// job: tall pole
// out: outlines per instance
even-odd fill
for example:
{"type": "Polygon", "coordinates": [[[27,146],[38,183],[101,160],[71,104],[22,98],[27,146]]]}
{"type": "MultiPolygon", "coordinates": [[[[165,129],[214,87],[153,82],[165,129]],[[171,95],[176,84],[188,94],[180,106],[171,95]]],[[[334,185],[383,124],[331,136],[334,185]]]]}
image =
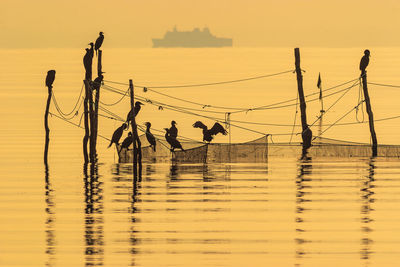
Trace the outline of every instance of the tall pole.
{"type": "MultiPolygon", "coordinates": [[[[97,88],[96,91],[94,106],[94,120],[93,129],[94,127],[93,133],[93,137],[94,153],[96,154],[97,149],[96,148],[97,144],[98,126],[98,113],[100,97],[100,92],[101,84],[96,84],[95,87],[97,88]]],[[[102,50],[98,50],[98,60],[97,64],[98,76],[99,78],[101,74],[102,76],[102,50]]]]}
{"type": "Polygon", "coordinates": [[[88,152],[88,146],[87,148],[90,133],[89,132],[89,128],[88,109],[88,105],[89,99],[88,101],[89,91],[89,82],[88,80],[84,80],[85,90],[84,109],[84,122],[85,134],[83,140],[83,149],[84,161],[86,165],[89,161],[88,152]]]}
{"type": "Polygon", "coordinates": [[[48,150],[50,138],[49,136],[50,134],[50,130],[48,124],[48,117],[50,105],[52,94],[52,85],[48,86],[48,95],[45,113],[44,119],[45,133],[45,141],[44,158],[44,162],[47,167],[48,161],[48,150]]]}
{"type": "Polygon", "coordinates": [[[131,105],[131,111],[132,117],[130,118],[131,120],[131,124],[133,143],[133,174],[134,182],[136,178],[137,180],[138,175],[137,164],[137,145],[136,141],[137,137],[137,134],[135,134],[136,125],[135,118],[136,115],[134,107],[134,89],[132,79],[130,79],[129,82],[130,95],[131,105]]]}
{"type": "Polygon", "coordinates": [[[301,117],[302,127],[302,131],[303,149],[307,149],[311,146],[312,132],[310,128],[308,127],[306,113],[306,106],[304,94],[303,89],[303,82],[302,71],[300,67],[300,53],[299,48],[295,48],[294,50],[295,58],[295,63],[297,78],[298,91],[300,104],[301,117]]]}
{"type": "Polygon", "coordinates": [[[363,91],[366,104],[366,110],[369,117],[369,125],[372,141],[372,155],[373,157],[377,156],[377,149],[378,145],[377,143],[377,139],[374,127],[374,121],[373,114],[371,106],[370,99],[367,86],[367,74],[365,70],[361,75],[363,86],[363,91]]]}

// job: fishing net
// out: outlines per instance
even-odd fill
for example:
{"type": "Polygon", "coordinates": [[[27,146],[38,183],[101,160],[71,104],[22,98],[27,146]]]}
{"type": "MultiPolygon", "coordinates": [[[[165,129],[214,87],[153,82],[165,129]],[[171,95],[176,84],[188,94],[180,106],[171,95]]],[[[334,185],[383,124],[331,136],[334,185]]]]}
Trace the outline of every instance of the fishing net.
{"type": "MultiPolygon", "coordinates": [[[[176,150],[171,153],[169,144],[165,140],[159,139],[156,140],[156,151],[149,147],[147,141],[141,135],[142,145],[142,153],[143,161],[161,162],[172,161],[187,163],[202,163],[206,162],[213,163],[257,163],[266,162],[268,158],[272,156],[281,157],[299,157],[303,154],[302,143],[268,143],[268,138],[265,136],[258,139],[243,143],[212,143],[208,144],[197,142],[189,142],[181,139],[180,141],[185,151],[176,150]]],[[[314,157],[371,157],[372,153],[371,144],[345,141],[319,137],[312,142],[312,146],[307,152],[307,156],[314,157]]],[[[400,157],[400,145],[378,145],[378,157],[400,157]]],[[[119,162],[124,163],[133,162],[133,155],[132,148],[127,149],[122,149],[119,153],[119,162]]]]}
{"type": "MultiPolygon", "coordinates": [[[[179,162],[190,163],[217,162],[223,163],[224,162],[264,162],[267,160],[268,150],[268,143],[267,136],[249,142],[232,144],[224,143],[212,143],[208,144],[197,142],[190,142],[178,139],[181,143],[185,151],[177,150],[171,153],[169,144],[165,141],[161,139],[156,139],[156,151],[153,151],[153,148],[147,146],[147,140],[141,136],[141,140],[143,145],[142,150],[142,159],[146,161],[161,162],[170,160],[179,162]]],[[[119,162],[124,163],[129,162],[133,162],[133,150],[131,147],[128,149],[122,149],[119,153],[119,162]]]]}

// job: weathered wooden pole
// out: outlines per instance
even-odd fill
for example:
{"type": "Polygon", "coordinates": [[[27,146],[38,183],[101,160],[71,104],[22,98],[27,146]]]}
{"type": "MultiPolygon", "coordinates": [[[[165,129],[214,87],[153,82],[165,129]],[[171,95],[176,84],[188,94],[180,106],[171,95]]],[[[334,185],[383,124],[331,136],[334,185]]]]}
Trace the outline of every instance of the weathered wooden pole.
{"type": "Polygon", "coordinates": [[[366,104],[366,110],[369,117],[369,125],[372,141],[372,155],[373,157],[377,156],[377,149],[378,145],[377,143],[377,139],[374,127],[374,121],[373,114],[371,106],[370,99],[367,86],[367,74],[365,70],[361,75],[363,86],[363,91],[366,104]]]}
{"type": "Polygon", "coordinates": [[[102,77],[103,72],[102,71],[102,51],[98,50],[98,58],[97,66],[98,74],[98,78],[95,79],[95,82],[100,82],[100,84],[94,84],[95,89],[96,87],[96,92],[94,106],[94,113],[93,134],[93,143],[95,156],[96,158],[97,152],[97,148],[96,150],[97,145],[98,125],[98,113],[100,97],[100,91],[102,78],[100,80],[99,77],[102,77]]]}
{"type": "Polygon", "coordinates": [[[48,88],[48,96],[47,100],[45,113],[44,117],[45,135],[45,141],[44,158],[44,162],[47,167],[48,161],[48,152],[50,137],[50,130],[48,124],[48,117],[50,105],[52,94],[52,85],[54,81],[55,77],[55,70],[51,70],[47,72],[46,81],[46,85],[48,88]]]}
{"type": "Polygon", "coordinates": [[[307,149],[311,146],[312,132],[310,128],[308,127],[306,113],[306,106],[304,94],[303,89],[303,82],[302,71],[300,67],[300,53],[299,48],[295,48],[294,50],[295,58],[295,63],[297,78],[298,91],[299,97],[301,114],[302,130],[303,149],[307,149]]]}
{"type": "Polygon", "coordinates": [[[88,88],[90,87],[89,82],[88,80],[84,80],[85,91],[84,108],[84,122],[85,134],[83,140],[83,148],[84,162],[87,164],[89,162],[88,149],[88,142],[90,134],[89,131],[89,114],[88,116],[89,110],[88,112],[89,93],[90,89],[88,88]]]}
{"type": "Polygon", "coordinates": [[[137,151],[137,144],[136,142],[137,136],[135,133],[136,126],[135,117],[136,115],[134,107],[134,89],[132,80],[130,78],[129,83],[130,94],[131,106],[131,113],[132,115],[130,123],[131,125],[133,142],[133,174],[134,182],[136,178],[137,180],[138,175],[137,162],[138,158],[136,157],[138,156],[137,151]]]}
{"type": "Polygon", "coordinates": [[[95,145],[94,141],[95,141],[94,137],[95,125],[94,106],[93,101],[93,88],[89,83],[89,92],[88,96],[89,108],[90,131],[89,153],[90,161],[90,162],[94,162],[95,160],[95,145]]]}

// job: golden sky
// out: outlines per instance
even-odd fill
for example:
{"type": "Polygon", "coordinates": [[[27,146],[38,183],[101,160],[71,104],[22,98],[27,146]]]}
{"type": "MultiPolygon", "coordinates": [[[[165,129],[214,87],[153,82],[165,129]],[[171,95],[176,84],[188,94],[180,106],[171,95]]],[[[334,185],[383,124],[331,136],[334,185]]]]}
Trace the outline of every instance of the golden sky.
{"type": "Polygon", "coordinates": [[[233,37],[235,46],[282,46],[286,47],[303,46],[345,47],[358,46],[398,46],[400,42],[400,0],[200,0],[38,0],[1,0],[0,17],[0,48],[73,47],[81,47],[86,45],[88,41],[96,38],[99,31],[105,32],[108,47],[151,47],[151,38],[159,38],[176,25],[180,30],[190,30],[194,27],[209,27],[212,33],[220,37],[233,37]]]}

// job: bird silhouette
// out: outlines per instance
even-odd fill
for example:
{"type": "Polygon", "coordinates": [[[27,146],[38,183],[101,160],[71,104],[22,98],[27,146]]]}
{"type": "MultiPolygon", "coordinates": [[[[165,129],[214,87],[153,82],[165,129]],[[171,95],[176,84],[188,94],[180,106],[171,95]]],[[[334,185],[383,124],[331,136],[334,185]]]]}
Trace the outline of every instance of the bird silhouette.
{"type": "Polygon", "coordinates": [[[98,52],[98,51],[100,48],[103,42],[104,38],[103,32],[101,32],[100,31],[99,36],[96,40],[95,45],[96,57],[98,52]]]}
{"type": "Polygon", "coordinates": [[[364,55],[361,59],[359,69],[360,69],[362,74],[364,74],[369,63],[370,52],[368,49],[364,51],[364,55]]]}
{"type": "Polygon", "coordinates": [[[154,153],[156,150],[156,140],[153,134],[150,132],[151,124],[150,122],[146,122],[145,124],[147,128],[146,129],[146,133],[145,131],[146,137],[150,145],[151,148],[152,146],[154,153]]]}
{"type": "Polygon", "coordinates": [[[227,133],[227,132],[222,125],[217,122],[215,123],[211,129],[210,129],[200,121],[196,121],[193,125],[194,128],[201,128],[203,131],[203,141],[211,142],[213,140],[213,136],[219,134],[217,133],[221,133],[224,135],[228,134],[227,133]]]}
{"type": "Polygon", "coordinates": [[[126,120],[128,124],[128,126],[133,117],[133,112],[134,110],[135,117],[136,117],[141,109],[141,105],[145,105],[144,104],[138,101],[136,101],[133,110],[131,109],[127,115],[127,119],[126,120]]]}
{"type": "Polygon", "coordinates": [[[170,150],[173,151],[176,149],[181,149],[183,152],[184,150],[180,142],[176,139],[170,136],[170,133],[168,128],[164,128],[166,131],[165,137],[166,141],[170,144],[171,148],[170,150]]]}
{"type": "Polygon", "coordinates": [[[133,142],[133,137],[131,132],[129,132],[128,135],[123,141],[120,147],[120,152],[123,148],[128,149],[129,147],[133,142]]]}
{"type": "MultiPolygon", "coordinates": [[[[104,77],[101,73],[99,76],[95,78],[96,79],[92,82],[92,86],[93,90],[97,90],[101,88],[100,87],[104,77]]],[[[102,73],[104,73],[103,71],[102,73]]]]}
{"type": "Polygon", "coordinates": [[[47,87],[51,88],[54,86],[52,86],[55,79],[55,75],[56,71],[54,70],[49,70],[47,73],[46,79],[45,83],[47,87]]]}
{"type": "Polygon", "coordinates": [[[117,146],[119,143],[119,141],[122,136],[123,132],[127,127],[127,125],[128,124],[124,123],[114,131],[111,141],[108,147],[109,149],[114,142],[117,146]]]}
{"type": "Polygon", "coordinates": [[[178,134],[178,130],[176,126],[174,125],[178,124],[173,120],[171,122],[171,127],[169,129],[169,134],[171,137],[176,139],[178,134]]]}
{"type": "Polygon", "coordinates": [[[91,48],[85,48],[86,52],[83,58],[83,62],[86,73],[86,80],[91,80],[92,74],[92,69],[93,51],[93,43],[90,43],[91,48]]]}

